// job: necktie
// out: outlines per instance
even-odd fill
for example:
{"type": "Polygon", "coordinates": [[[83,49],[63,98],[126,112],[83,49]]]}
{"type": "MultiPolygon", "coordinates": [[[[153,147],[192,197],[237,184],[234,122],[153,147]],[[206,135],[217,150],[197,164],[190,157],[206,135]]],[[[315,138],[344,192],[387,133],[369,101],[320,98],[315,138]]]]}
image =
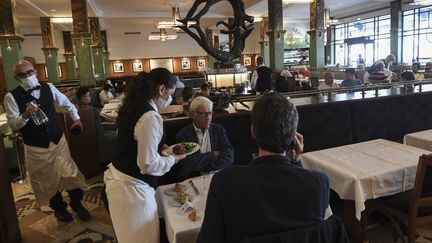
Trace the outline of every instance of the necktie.
{"type": "Polygon", "coordinates": [[[27,92],[31,94],[33,91],[41,89],[41,86],[39,85],[36,86],[27,90],[27,92]]]}

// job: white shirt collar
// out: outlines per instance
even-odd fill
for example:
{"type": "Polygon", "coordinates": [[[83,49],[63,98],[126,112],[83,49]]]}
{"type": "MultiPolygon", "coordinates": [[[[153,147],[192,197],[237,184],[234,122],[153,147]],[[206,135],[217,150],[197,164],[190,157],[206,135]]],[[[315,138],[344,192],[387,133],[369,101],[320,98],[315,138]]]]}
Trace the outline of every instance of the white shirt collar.
{"type": "Polygon", "coordinates": [[[208,131],[208,126],[205,130],[204,133],[203,133],[201,129],[195,126],[194,122],[192,122],[194,129],[195,127],[196,132],[200,132],[204,134],[206,132],[208,131]]]}
{"type": "Polygon", "coordinates": [[[158,109],[156,105],[151,98],[149,102],[148,102],[150,106],[152,106],[153,109],[157,112],[158,112],[158,109]]]}

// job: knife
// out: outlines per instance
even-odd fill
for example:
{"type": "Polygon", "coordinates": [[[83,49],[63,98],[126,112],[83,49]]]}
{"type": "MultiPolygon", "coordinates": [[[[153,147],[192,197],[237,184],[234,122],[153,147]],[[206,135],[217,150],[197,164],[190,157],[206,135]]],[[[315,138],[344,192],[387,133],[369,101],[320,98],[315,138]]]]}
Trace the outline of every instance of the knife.
{"type": "Polygon", "coordinates": [[[195,185],[194,184],[192,180],[189,180],[189,182],[196,194],[199,195],[199,191],[195,185]]]}

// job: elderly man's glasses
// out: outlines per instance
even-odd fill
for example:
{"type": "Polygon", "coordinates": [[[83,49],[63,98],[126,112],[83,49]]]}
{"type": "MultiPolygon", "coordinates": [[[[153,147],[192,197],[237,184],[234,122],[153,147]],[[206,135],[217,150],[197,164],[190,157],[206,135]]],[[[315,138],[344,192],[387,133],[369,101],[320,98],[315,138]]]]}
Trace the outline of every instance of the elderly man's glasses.
{"type": "Polygon", "coordinates": [[[212,116],[213,114],[213,112],[196,112],[199,116],[204,117],[212,116]]]}
{"type": "Polygon", "coordinates": [[[31,76],[35,74],[35,70],[29,70],[26,72],[22,72],[17,74],[16,76],[21,79],[21,78],[25,78],[31,76]]]}

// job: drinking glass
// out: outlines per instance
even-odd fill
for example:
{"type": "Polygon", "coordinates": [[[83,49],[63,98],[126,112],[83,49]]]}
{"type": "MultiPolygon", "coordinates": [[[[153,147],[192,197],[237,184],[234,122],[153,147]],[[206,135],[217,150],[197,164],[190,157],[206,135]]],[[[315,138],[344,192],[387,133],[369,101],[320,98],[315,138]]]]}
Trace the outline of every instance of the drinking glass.
{"type": "Polygon", "coordinates": [[[31,114],[31,117],[34,122],[36,125],[40,125],[48,123],[49,120],[45,113],[41,110],[35,100],[32,101],[27,103],[26,105],[27,107],[32,106],[37,108],[37,110],[31,114]]]}

